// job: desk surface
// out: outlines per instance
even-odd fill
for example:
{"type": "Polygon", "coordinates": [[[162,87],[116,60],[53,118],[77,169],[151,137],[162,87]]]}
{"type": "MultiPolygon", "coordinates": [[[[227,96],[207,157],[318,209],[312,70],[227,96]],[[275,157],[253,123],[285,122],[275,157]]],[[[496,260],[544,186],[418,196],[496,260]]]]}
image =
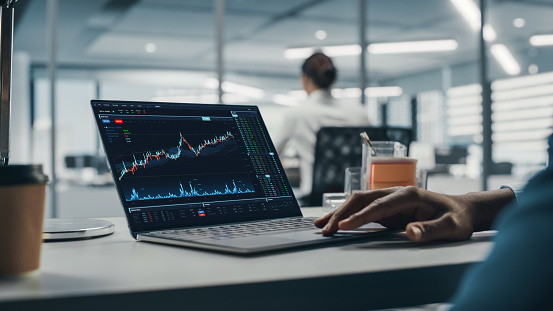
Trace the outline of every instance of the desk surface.
{"type": "MultiPolygon", "coordinates": [[[[70,309],[74,307],[96,309],[104,303],[147,310],[185,306],[189,309],[256,309],[259,303],[265,303],[264,310],[305,304],[314,308],[333,306],[369,309],[445,301],[455,289],[464,270],[472,263],[484,259],[492,244],[493,232],[476,234],[470,241],[419,245],[409,242],[403,233],[360,242],[275,253],[251,257],[245,257],[135,241],[130,235],[124,218],[105,218],[115,223],[117,231],[111,236],[81,241],[43,243],[40,271],[24,277],[12,278],[0,278],[0,305],[31,308],[49,306],[70,309]],[[352,295],[362,295],[363,299],[352,299],[352,295]]],[[[315,216],[323,214],[320,208],[304,208],[304,216],[315,216]]]]}

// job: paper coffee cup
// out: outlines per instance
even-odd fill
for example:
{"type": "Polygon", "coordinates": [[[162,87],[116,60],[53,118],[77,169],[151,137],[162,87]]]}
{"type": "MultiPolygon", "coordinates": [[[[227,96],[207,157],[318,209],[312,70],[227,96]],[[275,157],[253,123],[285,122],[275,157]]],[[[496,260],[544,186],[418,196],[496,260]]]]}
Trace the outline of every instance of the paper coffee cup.
{"type": "Polygon", "coordinates": [[[42,231],[44,212],[46,186],[48,179],[42,172],[42,165],[10,165],[8,166],[0,166],[0,216],[0,262],[0,275],[15,275],[30,272],[38,269],[40,264],[40,256],[42,241],[42,231]]]}

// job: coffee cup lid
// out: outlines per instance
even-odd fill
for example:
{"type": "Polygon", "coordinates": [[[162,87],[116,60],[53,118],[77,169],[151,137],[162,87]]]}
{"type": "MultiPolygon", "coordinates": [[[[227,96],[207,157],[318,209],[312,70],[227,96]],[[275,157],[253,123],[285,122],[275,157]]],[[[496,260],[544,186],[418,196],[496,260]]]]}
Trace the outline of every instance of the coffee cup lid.
{"type": "Polygon", "coordinates": [[[42,165],[36,164],[31,164],[29,165],[10,165],[0,166],[0,185],[3,186],[10,185],[27,184],[44,183],[48,182],[48,177],[43,174],[42,165]]]}

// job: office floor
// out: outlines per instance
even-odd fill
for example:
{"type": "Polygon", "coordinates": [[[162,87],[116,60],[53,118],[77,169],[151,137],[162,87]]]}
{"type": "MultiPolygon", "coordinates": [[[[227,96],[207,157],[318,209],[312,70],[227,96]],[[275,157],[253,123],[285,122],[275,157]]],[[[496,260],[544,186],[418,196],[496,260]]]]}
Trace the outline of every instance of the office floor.
{"type": "MultiPolygon", "coordinates": [[[[101,217],[124,216],[124,212],[115,189],[113,186],[101,187],[96,187],[78,186],[66,184],[60,184],[58,187],[58,217],[62,218],[83,217],[101,217]]],[[[451,194],[460,194],[468,192],[480,190],[480,180],[476,180],[467,178],[458,178],[447,175],[431,175],[428,180],[428,189],[437,192],[451,194]]],[[[490,189],[497,189],[503,184],[507,184],[515,182],[524,182],[525,178],[519,178],[511,176],[498,175],[490,177],[489,186],[490,189]]],[[[50,218],[52,214],[49,200],[47,200],[46,217],[50,218]]]]}

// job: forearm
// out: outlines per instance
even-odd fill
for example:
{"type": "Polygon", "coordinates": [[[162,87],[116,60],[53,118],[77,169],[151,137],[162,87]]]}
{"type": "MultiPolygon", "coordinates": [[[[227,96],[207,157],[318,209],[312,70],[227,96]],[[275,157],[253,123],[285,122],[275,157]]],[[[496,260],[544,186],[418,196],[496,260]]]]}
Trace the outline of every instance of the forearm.
{"type": "Polygon", "coordinates": [[[455,196],[465,204],[472,218],[472,222],[474,227],[474,231],[478,231],[489,230],[494,220],[504,207],[515,200],[515,193],[509,188],[480,192],[468,193],[463,195],[455,196]]]}

